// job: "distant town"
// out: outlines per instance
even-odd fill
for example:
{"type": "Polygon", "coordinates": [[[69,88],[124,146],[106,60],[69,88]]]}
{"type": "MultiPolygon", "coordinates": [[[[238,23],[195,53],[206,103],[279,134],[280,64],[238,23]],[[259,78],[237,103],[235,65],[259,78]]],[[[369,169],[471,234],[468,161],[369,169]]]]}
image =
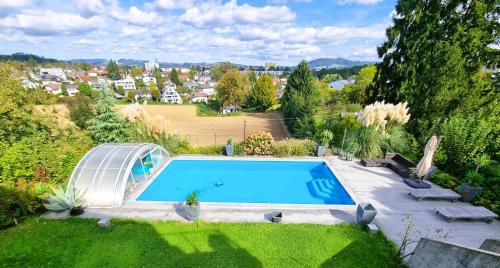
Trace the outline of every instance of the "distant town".
{"type": "MultiPolygon", "coordinates": [[[[107,61],[101,60],[76,60],[71,64],[48,63],[37,65],[27,76],[22,78],[22,83],[25,88],[30,89],[41,88],[49,94],[64,96],[73,96],[82,90],[99,89],[112,89],[114,98],[128,103],[150,101],[175,104],[192,103],[206,103],[215,96],[216,92],[215,88],[220,75],[213,72],[225,65],[230,65],[234,68],[238,68],[242,73],[247,75],[251,72],[257,77],[268,75],[272,77],[272,82],[275,87],[275,96],[277,100],[282,96],[287,80],[287,76],[294,67],[280,66],[270,61],[263,66],[245,66],[226,62],[215,64],[196,64],[186,67],[187,63],[173,67],[163,67],[156,58],[146,62],[128,60],[129,65],[112,60],[107,61]]],[[[341,59],[318,59],[310,62],[311,69],[319,73],[332,69],[339,69],[360,66],[366,62],[358,62],[341,59]]],[[[355,75],[342,77],[338,76],[327,76],[327,83],[331,89],[341,90],[344,86],[355,82],[355,75]]],[[[239,110],[232,105],[225,107],[220,107],[220,112],[225,114],[239,110]]]]}

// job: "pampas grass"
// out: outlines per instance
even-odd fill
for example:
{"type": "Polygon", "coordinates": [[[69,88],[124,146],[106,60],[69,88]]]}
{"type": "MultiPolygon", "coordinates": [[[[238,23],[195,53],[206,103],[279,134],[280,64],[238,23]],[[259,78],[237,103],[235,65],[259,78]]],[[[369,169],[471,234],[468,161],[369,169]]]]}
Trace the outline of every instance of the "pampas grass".
{"type": "Polygon", "coordinates": [[[384,132],[388,123],[406,124],[410,118],[409,110],[407,107],[407,103],[399,103],[395,105],[389,103],[385,104],[383,100],[382,102],[376,102],[372,104],[368,105],[360,112],[358,116],[358,120],[364,127],[368,127],[373,126],[377,130],[384,132]]]}
{"type": "Polygon", "coordinates": [[[169,122],[163,116],[159,115],[152,116],[148,114],[143,105],[137,103],[133,103],[135,104],[130,104],[125,107],[122,111],[127,120],[133,123],[139,123],[139,122],[143,123],[147,126],[147,130],[148,134],[154,136],[158,136],[162,134],[167,134],[168,130],[169,122]]]}

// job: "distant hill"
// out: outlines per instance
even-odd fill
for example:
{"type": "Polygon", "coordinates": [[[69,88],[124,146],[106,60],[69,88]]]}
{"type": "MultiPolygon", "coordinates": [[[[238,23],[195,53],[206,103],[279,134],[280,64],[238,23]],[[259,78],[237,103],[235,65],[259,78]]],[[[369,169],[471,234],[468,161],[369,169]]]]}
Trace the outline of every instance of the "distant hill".
{"type": "Polygon", "coordinates": [[[106,65],[108,64],[108,60],[106,59],[73,59],[69,61],[75,63],[87,63],[93,65],[106,65]]]}
{"type": "Polygon", "coordinates": [[[40,64],[49,63],[57,63],[62,61],[60,61],[55,59],[42,57],[43,56],[37,56],[37,55],[21,53],[19,52],[20,53],[16,53],[9,55],[0,55],[0,61],[18,61],[25,62],[31,60],[32,60],[40,64]]]}
{"type": "Polygon", "coordinates": [[[308,62],[310,63],[308,64],[313,68],[318,69],[322,68],[331,69],[335,68],[336,69],[346,68],[350,67],[359,66],[370,64],[372,64],[375,62],[363,61],[354,61],[342,58],[319,58],[308,62]]]}

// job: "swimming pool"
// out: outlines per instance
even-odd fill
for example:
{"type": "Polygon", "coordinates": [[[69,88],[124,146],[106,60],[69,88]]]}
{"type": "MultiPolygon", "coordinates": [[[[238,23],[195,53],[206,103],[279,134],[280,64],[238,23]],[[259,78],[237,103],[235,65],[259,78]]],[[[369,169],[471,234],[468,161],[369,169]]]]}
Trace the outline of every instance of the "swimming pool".
{"type": "Polygon", "coordinates": [[[167,201],[180,202],[184,201],[187,194],[193,191],[201,191],[200,202],[251,203],[298,204],[321,204],[354,205],[355,203],[328,166],[324,162],[312,161],[267,161],[231,160],[184,160],[174,159],[168,165],[142,193],[136,200],[141,201],[167,201]]]}

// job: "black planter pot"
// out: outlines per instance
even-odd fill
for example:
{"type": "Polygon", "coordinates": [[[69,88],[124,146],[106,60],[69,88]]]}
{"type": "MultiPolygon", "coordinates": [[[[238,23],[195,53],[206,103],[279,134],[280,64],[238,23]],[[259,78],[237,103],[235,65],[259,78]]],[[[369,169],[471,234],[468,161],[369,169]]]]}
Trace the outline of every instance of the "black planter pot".
{"type": "Polygon", "coordinates": [[[84,208],[80,206],[81,207],[76,207],[71,209],[70,211],[70,215],[73,216],[77,216],[83,214],[85,210],[84,209],[84,208]]]}

